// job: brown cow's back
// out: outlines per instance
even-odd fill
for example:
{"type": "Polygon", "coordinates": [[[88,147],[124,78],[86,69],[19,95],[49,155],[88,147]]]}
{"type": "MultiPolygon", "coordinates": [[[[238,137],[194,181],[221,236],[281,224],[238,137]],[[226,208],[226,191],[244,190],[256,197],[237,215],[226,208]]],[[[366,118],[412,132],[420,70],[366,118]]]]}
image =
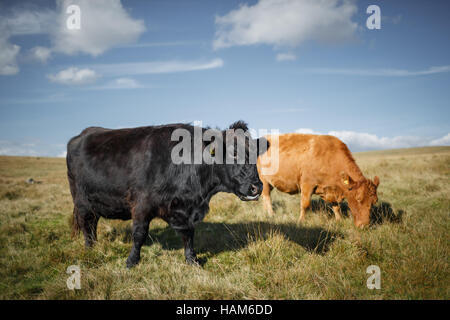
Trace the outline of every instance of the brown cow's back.
{"type": "MultiPolygon", "coordinates": [[[[356,181],[364,178],[360,170],[356,165],[352,156],[346,145],[336,137],[327,135],[300,134],[293,133],[279,135],[279,159],[278,172],[273,175],[262,175],[269,184],[283,192],[292,193],[299,192],[302,181],[311,183],[324,184],[329,184],[340,183],[339,176],[341,171],[347,172],[356,181]]],[[[274,149],[258,158],[258,169],[261,161],[275,161],[274,157],[270,156],[276,153],[276,149],[274,149]]],[[[273,136],[266,136],[272,147],[276,148],[276,143],[272,143],[273,136]]]]}

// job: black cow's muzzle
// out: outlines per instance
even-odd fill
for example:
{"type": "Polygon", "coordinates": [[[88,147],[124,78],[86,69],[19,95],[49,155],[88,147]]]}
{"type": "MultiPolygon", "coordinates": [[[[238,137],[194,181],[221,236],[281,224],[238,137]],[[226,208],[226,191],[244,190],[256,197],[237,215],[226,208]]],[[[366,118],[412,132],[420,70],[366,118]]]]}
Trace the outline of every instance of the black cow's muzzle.
{"type": "Polygon", "coordinates": [[[258,199],[262,192],[263,188],[262,183],[258,182],[260,183],[255,184],[251,184],[250,186],[247,194],[239,196],[240,199],[244,201],[251,201],[258,200],[258,199]]]}

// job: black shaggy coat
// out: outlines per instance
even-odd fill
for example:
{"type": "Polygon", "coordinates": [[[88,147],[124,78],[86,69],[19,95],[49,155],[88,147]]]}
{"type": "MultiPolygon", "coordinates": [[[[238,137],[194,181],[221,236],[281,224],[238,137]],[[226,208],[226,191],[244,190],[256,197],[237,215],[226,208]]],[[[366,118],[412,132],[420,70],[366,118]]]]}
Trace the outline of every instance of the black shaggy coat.
{"type": "MultiPolygon", "coordinates": [[[[262,184],[258,176],[256,164],[211,164],[173,164],[171,157],[171,150],[179,141],[171,141],[172,132],[177,129],[186,129],[194,136],[194,127],[186,124],[175,124],[114,130],[97,127],[87,128],[79,135],[71,139],[68,144],[67,157],[68,178],[74,205],[74,230],[81,229],[84,235],[86,247],[92,246],[96,239],[96,231],[99,218],[133,220],[133,246],[127,261],[127,266],[131,267],[140,261],[140,249],[148,235],[149,222],[157,216],[163,219],[183,237],[186,260],[190,263],[197,261],[193,247],[194,229],[195,224],[203,219],[209,209],[209,202],[212,196],[219,192],[233,192],[243,200],[247,197],[257,198],[262,190],[262,184]]],[[[244,122],[237,122],[229,128],[248,130],[244,122]]],[[[203,148],[207,147],[203,141],[203,148]]]]}

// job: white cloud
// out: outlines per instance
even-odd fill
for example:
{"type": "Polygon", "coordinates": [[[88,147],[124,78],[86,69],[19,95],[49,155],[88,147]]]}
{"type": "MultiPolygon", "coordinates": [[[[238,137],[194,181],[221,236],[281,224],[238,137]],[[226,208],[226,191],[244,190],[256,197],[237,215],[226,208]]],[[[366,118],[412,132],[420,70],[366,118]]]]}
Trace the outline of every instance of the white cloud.
{"type": "Polygon", "coordinates": [[[146,30],[144,21],[132,18],[122,5],[120,0],[57,0],[56,9],[44,9],[32,4],[19,5],[0,14],[0,75],[13,75],[19,72],[17,57],[20,50],[19,46],[10,42],[11,36],[22,35],[49,34],[52,48],[36,47],[31,50],[31,57],[44,63],[55,52],[70,54],[82,53],[97,56],[111,48],[130,44],[136,41],[141,34],[146,30]],[[81,30],[69,30],[65,24],[69,16],[66,12],[67,6],[75,4],[81,8],[81,30]]]}
{"type": "Polygon", "coordinates": [[[4,148],[6,147],[1,147],[0,150],[0,155],[19,156],[38,156],[38,153],[34,150],[30,149],[26,149],[14,147],[10,147],[4,148]]]}
{"type": "Polygon", "coordinates": [[[6,11],[1,15],[0,29],[9,35],[23,35],[42,34],[49,33],[52,28],[54,28],[54,24],[57,18],[57,12],[49,9],[42,9],[37,6],[35,7],[17,6],[6,12],[6,11]]]}
{"type": "Polygon", "coordinates": [[[145,74],[151,74],[170,73],[203,70],[218,68],[222,67],[224,63],[222,59],[217,58],[209,61],[160,61],[148,62],[130,63],[108,64],[104,64],[92,65],[91,67],[103,75],[114,76],[134,75],[145,74]]]}
{"type": "Polygon", "coordinates": [[[19,73],[19,68],[17,64],[17,56],[20,50],[20,46],[10,43],[4,36],[0,35],[0,75],[13,75],[19,73]]]}
{"type": "Polygon", "coordinates": [[[143,85],[136,80],[131,78],[118,78],[109,82],[104,85],[90,88],[90,89],[95,90],[105,90],[124,89],[136,89],[143,88],[147,87],[143,85]]]}
{"type": "Polygon", "coordinates": [[[56,157],[61,158],[66,158],[67,154],[67,151],[63,151],[56,156],[56,157]]]}
{"type": "Polygon", "coordinates": [[[295,54],[289,53],[278,53],[276,56],[276,61],[280,61],[278,62],[285,61],[295,61],[297,58],[295,54]]]}
{"type": "Polygon", "coordinates": [[[51,49],[45,47],[39,46],[37,46],[30,49],[30,54],[32,59],[39,61],[43,63],[46,63],[47,61],[51,56],[51,49]]]}
{"type": "Polygon", "coordinates": [[[101,54],[110,48],[131,43],[137,40],[140,35],[146,30],[144,21],[133,19],[123,7],[120,0],[60,0],[56,2],[60,13],[58,18],[59,26],[51,33],[55,51],[67,54],[86,53],[96,56],[101,54]],[[81,11],[81,28],[78,30],[71,30],[66,27],[66,23],[68,16],[65,11],[68,6],[73,4],[78,5],[81,11]]]}
{"type": "Polygon", "coordinates": [[[376,149],[383,149],[406,148],[429,145],[429,142],[425,139],[420,137],[408,136],[384,137],[379,137],[373,134],[356,132],[350,131],[330,131],[328,134],[332,135],[337,137],[343,141],[348,145],[350,149],[357,151],[376,149]]]}
{"type": "Polygon", "coordinates": [[[117,87],[122,88],[138,88],[142,86],[134,79],[128,78],[119,78],[115,80],[114,79],[114,83],[117,87]]]}
{"type": "Polygon", "coordinates": [[[26,141],[20,142],[16,141],[0,140],[0,155],[19,156],[32,156],[34,157],[39,156],[64,157],[65,155],[64,149],[66,144],[47,144],[42,142],[38,140],[30,141],[26,141]]]}
{"type": "MultiPolygon", "coordinates": [[[[366,133],[350,131],[330,131],[326,134],[338,137],[342,141],[347,144],[351,151],[362,151],[382,149],[409,148],[413,147],[445,145],[450,145],[450,133],[443,137],[435,140],[426,137],[408,136],[382,137],[378,137],[377,135],[366,133]]],[[[298,133],[311,134],[321,134],[323,133],[307,128],[301,128],[294,131],[298,133]]]]}
{"type": "Polygon", "coordinates": [[[445,136],[441,138],[431,141],[430,145],[437,146],[446,146],[450,145],[450,133],[445,136]]]}
{"type": "Polygon", "coordinates": [[[308,69],[308,71],[314,73],[318,74],[331,75],[340,75],[363,76],[376,76],[399,77],[427,75],[432,74],[450,72],[450,65],[445,66],[434,66],[427,69],[414,71],[401,69],[347,69],[325,68],[316,68],[308,69]]]}
{"type": "Polygon", "coordinates": [[[39,155],[38,151],[35,150],[36,146],[34,143],[20,143],[9,141],[0,141],[0,155],[6,155],[27,156],[35,156],[39,155]]]}
{"type": "Polygon", "coordinates": [[[170,41],[166,42],[153,42],[139,43],[129,44],[121,46],[121,47],[128,48],[137,48],[158,47],[164,47],[181,46],[204,45],[204,42],[200,41],[170,41]]]}
{"type": "Polygon", "coordinates": [[[99,76],[95,71],[87,68],[81,69],[74,67],[70,67],[70,68],[62,70],[56,74],[51,74],[47,77],[53,82],[69,85],[79,85],[91,83],[96,81],[99,76]]]}
{"type": "Polygon", "coordinates": [[[46,10],[41,11],[37,10],[33,11],[18,7],[11,10],[5,11],[4,10],[0,16],[0,75],[16,75],[19,71],[19,67],[17,61],[20,51],[20,47],[16,44],[11,43],[10,39],[12,36],[32,34],[39,34],[49,30],[49,22],[54,21],[55,16],[52,11],[46,10]]]}
{"type": "Polygon", "coordinates": [[[123,76],[136,75],[151,74],[172,73],[205,70],[223,67],[223,60],[218,58],[208,61],[161,61],[133,63],[101,64],[93,65],[81,69],[74,67],[62,70],[56,74],[49,74],[48,77],[52,82],[71,85],[77,85],[93,83],[102,75],[108,77],[120,77],[109,82],[102,86],[92,87],[91,89],[97,90],[106,89],[127,89],[144,88],[137,80],[123,76]]]}
{"type": "Polygon", "coordinates": [[[312,129],[308,128],[300,128],[294,131],[297,133],[306,134],[322,134],[319,132],[317,132],[312,129]]]}
{"type": "Polygon", "coordinates": [[[217,16],[215,20],[217,28],[213,45],[215,49],[241,45],[247,45],[264,44],[276,46],[286,46],[295,47],[308,40],[316,40],[324,42],[340,42],[352,39],[357,28],[357,24],[351,21],[352,16],[357,12],[355,1],[323,0],[260,0],[254,5],[250,6],[245,4],[223,16],[217,16]]]}

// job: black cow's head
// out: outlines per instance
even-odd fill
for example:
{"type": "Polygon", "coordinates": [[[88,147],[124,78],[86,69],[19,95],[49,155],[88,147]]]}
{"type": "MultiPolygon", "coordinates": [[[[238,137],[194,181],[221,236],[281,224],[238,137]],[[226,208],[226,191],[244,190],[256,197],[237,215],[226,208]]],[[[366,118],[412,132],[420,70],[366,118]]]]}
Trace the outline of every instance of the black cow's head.
{"type": "MultiPolygon", "coordinates": [[[[243,201],[257,200],[262,192],[263,186],[258,174],[256,163],[258,153],[268,148],[264,146],[259,149],[259,139],[253,140],[249,133],[247,125],[242,121],[237,121],[230,126],[228,130],[223,131],[223,152],[222,157],[223,161],[222,170],[222,182],[226,188],[226,192],[231,192],[235,194],[243,201]]],[[[260,143],[266,143],[268,142],[265,140],[260,143]]]]}

